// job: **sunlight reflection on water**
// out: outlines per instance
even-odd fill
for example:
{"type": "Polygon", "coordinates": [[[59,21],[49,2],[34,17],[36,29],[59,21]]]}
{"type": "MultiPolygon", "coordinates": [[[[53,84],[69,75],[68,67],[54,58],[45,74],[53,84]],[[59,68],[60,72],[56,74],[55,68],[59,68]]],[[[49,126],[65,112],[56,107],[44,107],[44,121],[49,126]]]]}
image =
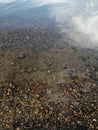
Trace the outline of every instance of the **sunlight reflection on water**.
{"type": "Polygon", "coordinates": [[[38,20],[42,21],[42,24],[46,19],[44,18],[47,18],[47,22],[48,20],[48,18],[53,20],[54,20],[61,33],[66,33],[68,34],[70,38],[74,39],[77,45],[85,47],[98,47],[98,24],[98,1],[96,0],[53,0],[10,0],[0,0],[0,26],[4,25],[5,24],[6,25],[8,19],[8,23],[7,25],[8,27],[10,22],[11,23],[15,25],[19,21],[29,23],[31,24],[36,21],[37,22],[38,20]],[[37,20],[33,21],[31,21],[35,19],[37,20]],[[39,19],[36,18],[40,17],[39,18],[39,19]]]}

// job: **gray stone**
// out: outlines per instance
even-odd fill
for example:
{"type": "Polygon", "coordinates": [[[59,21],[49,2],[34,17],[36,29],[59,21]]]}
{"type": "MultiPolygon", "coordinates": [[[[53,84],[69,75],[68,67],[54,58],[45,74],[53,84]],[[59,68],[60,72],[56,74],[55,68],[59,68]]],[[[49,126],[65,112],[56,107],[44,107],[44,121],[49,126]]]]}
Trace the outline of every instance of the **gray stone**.
{"type": "Polygon", "coordinates": [[[20,59],[24,59],[25,57],[25,55],[23,54],[19,54],[18,57],[20,59]]]}

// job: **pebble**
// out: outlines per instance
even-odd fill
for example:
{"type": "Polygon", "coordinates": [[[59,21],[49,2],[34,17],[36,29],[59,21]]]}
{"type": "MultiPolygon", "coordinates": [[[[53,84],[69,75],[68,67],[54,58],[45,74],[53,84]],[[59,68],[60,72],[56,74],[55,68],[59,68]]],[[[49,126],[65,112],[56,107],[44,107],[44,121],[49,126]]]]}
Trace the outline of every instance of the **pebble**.
{"type": "Polygon", "coordinates": [[[32,69],[35,71],[37,71],[37,68],[32,69]]]}
{"type": "Polygon", "coordinates": [[[52,90],[51,89],[47,89],[47,94],[51,94],[52,92],[52,90]]]}
{"type": "Polygon", "coordinates": [[[26,56],[23,54],[19,54],[18,57],[20,59],[24,59],[26,56]]]}
{"type": "Polygon", "coordinates": [[[88,69],[85,71],[89,72],[91,70],[88,69]]]}
{"type": "Polygon", "coordinates": [[[93,119],[93,122],[97,122],[97,120],[95,119],[93,119]]]}
{"type": "Polygon", "coordinates": [[[17,129],[16,127],[16,130],[20,130],[19,126],[17,129]]]}
{"type": "Polygon", "coordinates": [[[13,66],[15,63],[13,62],[9,63],[13,66]]]}
{"type": "Polygon", "coordinates": [[[15,85],[12,83],[10,83],[9,86],[10,88],[15,89],[15,85]]]}
{"type": "Polygon", "coordinates": [[[97,85],[94,83],[93,86],[94,87],[97,85]]]}
{"type": "Polygon", "coordinates": [[[29,36],[26,36],[26,39],[29,40],[29,36]]]}
{"type": "Polygon", "coordinates": [[[51,72],[51,70],[48,70],[48,74],[52,73],[51,72]]]}

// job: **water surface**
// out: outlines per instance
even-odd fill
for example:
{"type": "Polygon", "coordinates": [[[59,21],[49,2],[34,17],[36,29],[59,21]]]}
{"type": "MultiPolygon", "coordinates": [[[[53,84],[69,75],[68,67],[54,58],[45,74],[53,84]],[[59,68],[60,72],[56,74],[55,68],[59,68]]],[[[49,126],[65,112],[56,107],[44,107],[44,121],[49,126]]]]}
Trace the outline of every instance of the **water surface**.
{"type": "Polygon", "coordinates": [[[0,104],[0,130],[59,130],[98,130],[98,113],[97,109],[98,99],[98,32],[98,1],[96,0],[0,0],[0,104]]]}
{"type": "Polygon", "coordinates": [[[98,31],[97,33],[98,27],[98,1],[96,0],[50,0],[51,1],[45,0],[0,0],[0,30],[5,29],[21,28],[26,27],[45,27],[50,26],[50,27],[55,25],[58,29],[59,27],[59,33],[61,33],[65,39],[66,34],[68,38],[74,40],[74,45],[91,48],[95,48],[98,47],[98,31]]]}

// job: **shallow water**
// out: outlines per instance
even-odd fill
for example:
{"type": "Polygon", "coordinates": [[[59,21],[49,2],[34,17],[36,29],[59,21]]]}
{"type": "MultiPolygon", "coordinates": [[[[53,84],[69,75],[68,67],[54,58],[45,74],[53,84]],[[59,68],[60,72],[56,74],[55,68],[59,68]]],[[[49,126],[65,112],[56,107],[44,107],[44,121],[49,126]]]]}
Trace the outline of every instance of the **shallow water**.
{"type": "Polygon", "coordinates": [[[9,29],[29,27],[34,27],[36,26],[37,28],[42,27],[51,27],[55,25],[58,30],[59,28],[59,32],[63,37],[64,40],[67,34],[67,38],[75,42],[70,42],[70,43],[75,45],[78,46],[90,48],[97,48],[98,46],[98,24],[97,26],[98,20],[98,1],[96,0],[71,0],[49,0],[51,1],[45,0],[42,1],[40,0],[0,0],[0,30],[9,29]]]}
{"type": "Polygon", "coordinates": [[[29,0],[0,0],[0,104],[0,130],[36,130],[80,130],[84,129],[85,130],[90,129],[88,130],[98,129],[98,112],[97,108],[98,100],[98,32],[97,34],[98,26],[98,10],[98,4],[97,0],[29,0]]]}

